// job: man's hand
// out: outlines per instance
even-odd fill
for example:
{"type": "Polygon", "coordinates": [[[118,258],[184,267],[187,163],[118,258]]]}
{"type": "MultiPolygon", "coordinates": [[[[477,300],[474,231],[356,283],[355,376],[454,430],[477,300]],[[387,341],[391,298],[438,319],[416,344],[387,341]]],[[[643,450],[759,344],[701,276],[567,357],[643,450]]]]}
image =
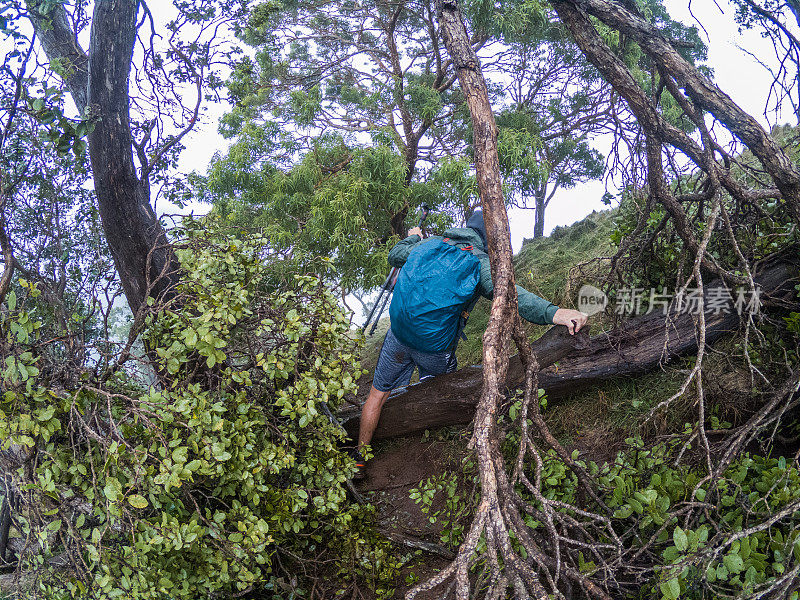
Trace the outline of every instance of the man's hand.
{"type": "Polygon", "coordinates": [[[417,235],[421,238],[423,237],[423,233],[421,228],[419,227],[414,227],[408,231],[408,236],[417,235]]]}
{"type": "Polygon", "coordinates": [[[573,335],[577,332],[587,323],[588,315],[582,312],[576,310],[561,308],[559,308],[555,313],[553,317],[553,325],[565,325],[568,329],[570,334],[573,335]]]}

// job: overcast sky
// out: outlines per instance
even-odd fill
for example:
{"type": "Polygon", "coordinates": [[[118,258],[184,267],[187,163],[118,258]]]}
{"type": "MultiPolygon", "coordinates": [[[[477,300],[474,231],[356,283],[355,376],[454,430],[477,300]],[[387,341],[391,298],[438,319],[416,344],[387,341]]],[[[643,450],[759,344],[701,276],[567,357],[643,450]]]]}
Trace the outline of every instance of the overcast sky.
{"type": "MultiPolygon", "coordinates": [[[[708,65],[714,69],[716,83],[742,107],[767,127],[773,125],[762,115],[771,80],[768,73],[739,47],[746,48],[758,56],[769,57],[773,54],[771,44],[752,31],[740,35],[733,19],[733,9],[723,0],[718,1],[725,14],[710,0],[695,0],[691,5],[692,11],[705,28],[707,35],[701,30],[701,34],[709,48],[708,65]]],[[[593,211],[607,208],[600,200],[605,190],[602,182],[590,182],[569,190],[559,191],[550,204],[546,213],[546,235],[556,226],[574,223],[593,211]]],[[[181,169],[187,172],[194,170],[202,173],[216,150],[225,149],[226,143],[217,132],[216,119],[225,106],[210,106],[204,122],[198,126],[186,143],[187,147],[181,158],[181,169]]],[[[533,224],[533,211],[513,209],[510,214],[512,241],[516,252],[521,246],[523,238],[532,236],[533,224]]],[[[686,0],[666,0],[665,3],[672,17],[688,25],[697,24],[688,9],[690,3],[686,0]]],[[[608,154],[610,140],[598,139],[594,144],[603,154],[608,154]]],[[[788,122],[796,123],[796,117],[790,114],[780,116],[779,123],[788,122]]],[[[189,208],[197,212],[205,212],[209,207],[197,204],[189,208]]],[[[173,212],[171,207],[160,205],[159,210],[173,212]]]]}

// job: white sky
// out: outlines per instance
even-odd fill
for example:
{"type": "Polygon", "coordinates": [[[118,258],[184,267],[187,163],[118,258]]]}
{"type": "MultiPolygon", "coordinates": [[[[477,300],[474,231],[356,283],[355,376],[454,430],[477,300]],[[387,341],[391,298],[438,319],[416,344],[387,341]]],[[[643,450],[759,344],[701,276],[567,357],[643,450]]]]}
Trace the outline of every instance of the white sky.
{"type": "MultiPolygon", "coordinates": [[[[691,5],[692,11],[708,32],[707,38],[701,29],[701,35],[709,48],[707,64],[714,69],[716,83],[744,109],[768,127],[772,124],[762,115],[771,79],[768,73],[738,46],[746,47],[752,53],[769,58],[773,52],[771,44],[752,31],[740,35],[733,19],[733,9],[723,0],[718,0],[725,14],[710,0],[695,0],[691,5]]],[[[545,231],[547,235],[555,226],[572,224],[595,210],[607,209],[600,200],[605,190],[604,183],[595,181],[557,192],[547,209],[545,231]]],[[[225,110],[224,105],[211,106],[203,122],[199,124],[186,141],[187,150],[181,156],[180,167],[184,172],[196,171],[203,173],[216,150],[224,150],[227,143],[217,132],[216,118],[225,110]]],[[[516,209],[510,212],[512,243],[516,252],[521,248],[523,238],[533,236],[533,211],[516,209]]],[[[688,25],[697,23],[689,12],[687,0],[664,0],[671,17],[688,25]]],[[[601,138],[595,141],[595,146],[606,155],[609,151],[609,140],[601,138]]],[[[197,204],[188,208],[198,214],[208,210],[208,206],[197,204]]],[[[781,122],[796,122],[796,115],[781,115],[781,122]]],[[[175,212],[174,208],[161,205],[158,209],[175,212]]]]}

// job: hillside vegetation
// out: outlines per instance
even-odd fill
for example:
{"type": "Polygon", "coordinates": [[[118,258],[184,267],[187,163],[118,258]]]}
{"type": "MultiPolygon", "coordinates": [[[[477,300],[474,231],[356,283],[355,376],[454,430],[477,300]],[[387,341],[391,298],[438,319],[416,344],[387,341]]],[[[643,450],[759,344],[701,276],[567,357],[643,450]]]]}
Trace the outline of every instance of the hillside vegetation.
{"type": "MultiPolygon", "coordinates": [[[[638,498],[659,494],[659,507],[681,502],[698,480],[691,458],[683,468],[666,467],[674,450],[675,432],[691,433],[698,393],[693,386],[683,391],[665,412],[654,411],[655,407],[680,390],[697,357],[690,355],[672,360],[653,372],[634,377],[617,377],[552,400],[544,396],[539,401],[548,427],[570,454],[601,473],[611,472],[622,478],[609,487],[633,498],[627,505],[621,500],[615,518],[636,517],[638,498]],[[659,488],[661,481],[686,481],[685,489],[671,483],[659,488]]],[[[455,551],[462,540],[478,501],[475,495],[476,466],[468,447],[472,428],[453,427],[425,432],[421,442],[416,436],[377,443],[367,487],[369,500],[377,507],[377,519],[384,531],[400,532],[455,551]]],[[[550,237],[527,241],[514,260],[517,283],[561,306],[573,307],[579,287],[585,283],[601,286],[603,273],[616,249],[613,239],[622,219],[622,208],[592,214],[568,227],[557,228],[550,237]]],[[[726,449],[716,443],[717,436],[741,425],[761,402],[759,390],[754,389],[744,360],[738,353],[736,333],[716,341],[705,360],[703,375],[710,438],[717,454],[726,449]]],[[[748,493],[753,499],[772,478],[784,473],[792,482],[787,494],[793,498],[797,491],[792,470],[782,470],[787,461],[779,456],[788,449],[775,448],[764,457],[754,445],[752,453],[730,469],[753,474],[748,493]]],[[[488,319],[489,301],[482,300],[475,308],[458,351],[460,366],[480,363],[482,335],[488,319]]],[[[563,464],[549,453],[544,464],[544,492],[548,498],[576,500],[575,481],[568,477],[563,464]]],[[[424,575],[439,564],[435,556],[422,553],[405,563],[412,579],[424,575]]],[[[363,363],[372,370],[389,320],[383,319],[378,332],[366,341],[363,363]]],[[[613,308],[589,318],[593,336],[615,327],[613,308]]],[[[640,529],[651,532],[664,516],[654,507],[642,506],[640,529]]],[[[672,548],[669,536],[658,534],[658,543],[664,550],[664,561],[671,561],[682,546],[683,529],[672,548]]],[[[747,587],[756,579],[731,576],[720,567],[719,572],[735,586],[747,587]]],[[[660,595],[649,584],[642,588],[649,597],[675,598],[670,587],[660,595]]],[[[527,325],[531,339],[540,336],[548,327],[527,325]]],[[[762,554],[756,553],[743,564],[758,570],[762,554]]],[[[723,519],[742,519],[736,511],[718,508],[723,519]]],[[[703,526],[688,536],[702,547],[703,526]]],[[[516,415],[512,398],[504,406],[513,422],[516,415]]],[[[513,446],[513,434],[507,434],[504,452],[513,446]]],[[[501,427],[508,422],[508,417],[500,417],[501,427]]],[[[731,506],[725,497],[720,507],[731,506]]],[[[764,544],[760,537],[751,543],[764,544]]]]}

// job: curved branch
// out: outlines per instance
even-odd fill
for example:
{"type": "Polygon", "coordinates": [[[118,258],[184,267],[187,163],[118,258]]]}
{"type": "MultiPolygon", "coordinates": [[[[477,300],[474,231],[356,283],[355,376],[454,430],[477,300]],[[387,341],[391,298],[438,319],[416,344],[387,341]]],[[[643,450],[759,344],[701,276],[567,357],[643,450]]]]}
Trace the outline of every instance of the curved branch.
{"type": "Polygon", "coordinates": [[[6,231],[6,221],[4,213],[0,212],[0,251],[2,251],[4,263],[3,273],[0,277],[0,306],[3,303],[10,287],[15,264],[13,251],[10,240],[6,231]]]}
{"type": "Polygon", "coordinates": [[[80,45],[74,32],[68,23],[66,11],[63,4],[51,5],[47,13],[41,13],[42,0],[27,0],[26,5],[35,31],[41,42],[47,56],[51,63],[59,62],[61,66],[60,74],[72,97],[79,111],[83,113],[89,103],[88,84],[88,67],[89,59],[86,53],[80,45]]]}
{"type": "MultiPolygon", "coordinates": [[[[555,0],[554,6],[561,16],[565,8],[573,10],[581,9],[624,34],[637,43],[654,62],[671,75],[699,107],[711,113],[750,149],[768,171],[796,218],[800,221],[800,173],[791,159],[750,114],[742,110],[733,100],[678,53],[659,30],[642,18],[616,3],[597,0],[555,0]]],[[[575,34],[574,27],[569,28],[575,34]]]]}

